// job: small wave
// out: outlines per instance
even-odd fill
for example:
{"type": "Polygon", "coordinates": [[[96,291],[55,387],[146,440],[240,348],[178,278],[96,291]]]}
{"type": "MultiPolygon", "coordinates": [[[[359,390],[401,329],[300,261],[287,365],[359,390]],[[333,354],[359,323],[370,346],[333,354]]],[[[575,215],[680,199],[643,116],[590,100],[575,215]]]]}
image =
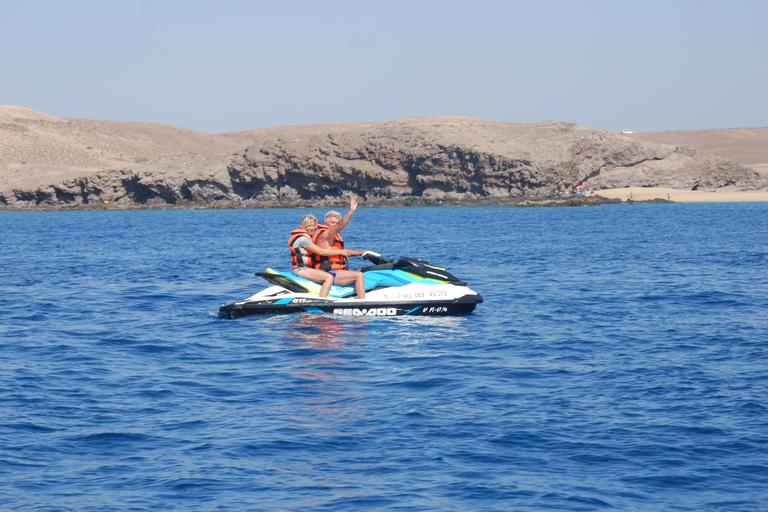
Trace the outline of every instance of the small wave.
{"type": "Polygon", "coordinates": [[[71,436],[67,439],[71,442],[78,443],[84,443],[90,445],[112,446],[116,445],[135,444],[141,444],[157,440],[154,437],[139,433],[103,432],[99,433],[71,436]]]}
{"type": "Polygon", "coordinates": [[[25,432],[46,433],[50,433],[57,432],[59,429],[54,428],[42,425],[35,424],[31,423],[0,423],[0,429],[4,429],[15,430],[25,432]]]}

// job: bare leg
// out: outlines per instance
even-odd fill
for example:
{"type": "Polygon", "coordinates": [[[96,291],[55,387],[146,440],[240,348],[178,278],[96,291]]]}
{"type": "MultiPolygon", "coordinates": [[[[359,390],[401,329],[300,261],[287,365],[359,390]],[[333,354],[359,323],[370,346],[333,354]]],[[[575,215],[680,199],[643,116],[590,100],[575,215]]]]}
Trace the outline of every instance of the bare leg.
{"type": "Polygon", "coordinates": [[[340,270],[337,271],[335,283],[338,285],[343,286],[354,283],[358,299],[365,299],[365,293],[364,276],[362,272],[356,271],[340,270]]]}
{"type": "Polygon", "coordinates": [[[298,273],[299,276],[317,283],[323,283],[320,292],[319,297],[323,298],[327,296],[333,283],[333,275],[325,271],[317,269],[303,268],[298,273]]]}

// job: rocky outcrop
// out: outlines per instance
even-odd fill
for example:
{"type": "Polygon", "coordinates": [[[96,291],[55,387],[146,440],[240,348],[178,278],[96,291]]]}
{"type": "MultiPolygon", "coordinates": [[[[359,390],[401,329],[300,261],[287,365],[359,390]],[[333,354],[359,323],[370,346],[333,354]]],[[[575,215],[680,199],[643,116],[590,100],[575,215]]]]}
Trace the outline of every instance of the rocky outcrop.
{"type": "Polygon", "coordinates": [[[102,169],[28,188],[21,187],[0,189],[0,207],[17,208],[112,206],[137,207],[253,207],[334,204],[355,195],[370,205],[397,205],[489,201],[505,202],[541,198],[556,198],[570,195],[577,184],[588,183],[595,189],[646,186],[710,190],[750,190],[767,186],[766,179],[749,168],[684,147],[645,142],[625,136],[565,123],[511,124],[456,117],[402,119],[390,122],[326,127],[273,129],[210,137],[228,137],[226,149],[231,150],[235,140],[242,142],[238,150],[221,155],[172,161],[150,162],[102,169]]]}

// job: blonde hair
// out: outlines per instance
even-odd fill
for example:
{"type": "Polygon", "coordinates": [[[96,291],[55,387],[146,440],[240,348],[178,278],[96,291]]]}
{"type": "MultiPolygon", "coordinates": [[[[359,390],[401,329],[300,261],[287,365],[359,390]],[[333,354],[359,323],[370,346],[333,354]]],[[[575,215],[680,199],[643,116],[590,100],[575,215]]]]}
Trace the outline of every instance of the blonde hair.
{"type": "Polygon", "coordinates": [[[318,220],[315,216],[311,214],[306,214],[302,219],[300,223],[300,228],[305,229],[306,231],[306,227],[313,223],[317,223],[319,221],[318,220]]]}

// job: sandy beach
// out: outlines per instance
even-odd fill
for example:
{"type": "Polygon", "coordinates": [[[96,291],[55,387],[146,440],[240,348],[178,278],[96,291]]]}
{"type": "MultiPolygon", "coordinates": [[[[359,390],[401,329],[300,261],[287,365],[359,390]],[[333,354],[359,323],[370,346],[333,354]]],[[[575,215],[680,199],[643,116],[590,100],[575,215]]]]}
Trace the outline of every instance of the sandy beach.
{"type": "Polygon", "coordinates": [[[594,194],[611,199],[618,198],[626,202],[630,195],[634,201],[644,201],[656,199],[663,199],[681,203],[728,202],[761,202],[768,201],[768,190],[728,192],[721,191],[715,192],[680,190],[668,188],[651,188],[636,187],[630,188],[597,190],[594,194]]]}

